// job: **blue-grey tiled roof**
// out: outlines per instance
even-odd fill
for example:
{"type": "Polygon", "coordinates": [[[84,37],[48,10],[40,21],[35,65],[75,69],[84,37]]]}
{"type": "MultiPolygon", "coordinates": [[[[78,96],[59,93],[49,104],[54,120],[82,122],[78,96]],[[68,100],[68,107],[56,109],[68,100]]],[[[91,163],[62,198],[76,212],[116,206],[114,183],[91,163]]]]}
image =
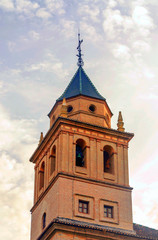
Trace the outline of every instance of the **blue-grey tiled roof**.
{"type": "Polygon", "coordinates": [[[57,100],[58,101],[62,100],[64,98],[69,98],[74,97],[80,95],[88,96],[93,98],[102,99],[100,100],[105,100],[105,98],[101,96],[89,78],[86,74],[82,67],[80,65],[74,76],[67,87],[64,92],[57,100]]]}

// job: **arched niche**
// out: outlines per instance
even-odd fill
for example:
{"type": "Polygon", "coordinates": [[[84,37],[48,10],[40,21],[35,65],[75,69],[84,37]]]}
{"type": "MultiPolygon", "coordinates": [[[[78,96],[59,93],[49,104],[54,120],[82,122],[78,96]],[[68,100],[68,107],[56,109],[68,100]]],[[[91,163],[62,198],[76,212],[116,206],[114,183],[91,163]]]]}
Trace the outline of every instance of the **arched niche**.
{"type": "Polygon", "coordinates": [[[39,171],[39,190],[41,190],[44,186],[44,181],[45,169],[45,165],[44,160],[41,164],[39,171]]]}
{"type": "Polygon", "coordinates": [[[86,167],[86,142],[82,139],[78,139],[76,142],[76,166],[81,167],[86,167]]]}
{"type": "Polygon", "coordinates": [[[114,174],[114,151],[113,147],[112,147],[108,145],[107,145],[103,147],[103,170],[105,173],[109,173],[114,174]]]}
{"type": "Polygon", "coordinates": [[[56,164],[56,146],[54,145],[51,151],[51,154],[49,160],[50,158],[50,177],[52,175],[55,170],[56,164]]]}

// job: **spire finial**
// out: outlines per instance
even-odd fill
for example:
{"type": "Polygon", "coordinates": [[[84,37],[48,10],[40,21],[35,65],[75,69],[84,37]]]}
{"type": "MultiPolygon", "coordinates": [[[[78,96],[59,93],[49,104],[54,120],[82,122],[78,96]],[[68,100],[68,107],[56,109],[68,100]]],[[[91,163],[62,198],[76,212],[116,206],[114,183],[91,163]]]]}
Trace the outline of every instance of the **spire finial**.
{"type": "Polygon", "coordinates": [[[80,40],[80,33],[78,33],[78,48],[77,46],[78,54],[76,56],[78,57],[78,61],[77,64],[79,67],[84,65],[84,63],[82,59],[83,54],[81,54],[81,44],[83,41],[84,40],[80,40]]]}
{"type": "Polygon", "coordinates": [[[124,124],[121,111],[119,111],[118,122],[117,124],[118,128],[117,130],[120,131],[124,132],[125,130],[124,126],[123,128],[124,124]]]}

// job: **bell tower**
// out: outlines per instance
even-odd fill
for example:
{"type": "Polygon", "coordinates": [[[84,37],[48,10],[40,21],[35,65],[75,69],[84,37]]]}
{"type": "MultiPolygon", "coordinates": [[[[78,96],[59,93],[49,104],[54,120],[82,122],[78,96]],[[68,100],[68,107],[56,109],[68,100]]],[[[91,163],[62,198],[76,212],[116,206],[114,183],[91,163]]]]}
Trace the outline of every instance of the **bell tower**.
{"type": "MultiPolygon", "coordinates": [[[[41,135],[40,141],[37,148],[30,159],[31,162],[35,164],[34,204],[31,210],[32,217],[31,226],[31,240],[62,239],[108,239],[108,231],[115,231],[128,234],[135,234],[133,227],[131,193],[132,189],[129,185],[128,166],[128,142],[134,137],[132,133],[125,132],[123,120],[121,112],[119,114],[117,130],[111,128],[111,121],[112,113],[107,103],[105,98],[101,96],[83,69],[83,63],[81,51],[81,45],[82,41],[79,34],[78,57],[78,69],[62,95],[57,99],[55,104],[48,115],[50,119],[50,127],[45,136],[41,135]]],[[[121,237],[116,239],[122,239],[121,237]]]]}

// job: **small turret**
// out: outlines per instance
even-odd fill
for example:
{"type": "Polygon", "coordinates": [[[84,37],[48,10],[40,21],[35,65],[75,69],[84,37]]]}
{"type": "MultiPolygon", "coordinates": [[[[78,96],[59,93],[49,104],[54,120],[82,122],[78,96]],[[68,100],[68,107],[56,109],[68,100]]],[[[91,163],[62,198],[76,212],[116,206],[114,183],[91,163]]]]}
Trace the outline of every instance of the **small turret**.
{"type": "Polygon", "coordinates": [[[61,108],[61,112],[60,116],[63,117],[65,117],[66,119],[67,115],[67,107],[66,100],[64,97],[63,100],[61,108]]]}
{"type": "Polygon", "coordinates": [[[42,141],[43,139],[43,132],[41,132],[39,143],[39,146],[42,141]]]}
{"type": "Polygon", "coordinates": [[[122,132],[126,131],[125,130],[124,126],[123,128],[124,124],[121,111],[119,111],[118,122],[117,124],[118,128],[117,130],[122,132]]]}

